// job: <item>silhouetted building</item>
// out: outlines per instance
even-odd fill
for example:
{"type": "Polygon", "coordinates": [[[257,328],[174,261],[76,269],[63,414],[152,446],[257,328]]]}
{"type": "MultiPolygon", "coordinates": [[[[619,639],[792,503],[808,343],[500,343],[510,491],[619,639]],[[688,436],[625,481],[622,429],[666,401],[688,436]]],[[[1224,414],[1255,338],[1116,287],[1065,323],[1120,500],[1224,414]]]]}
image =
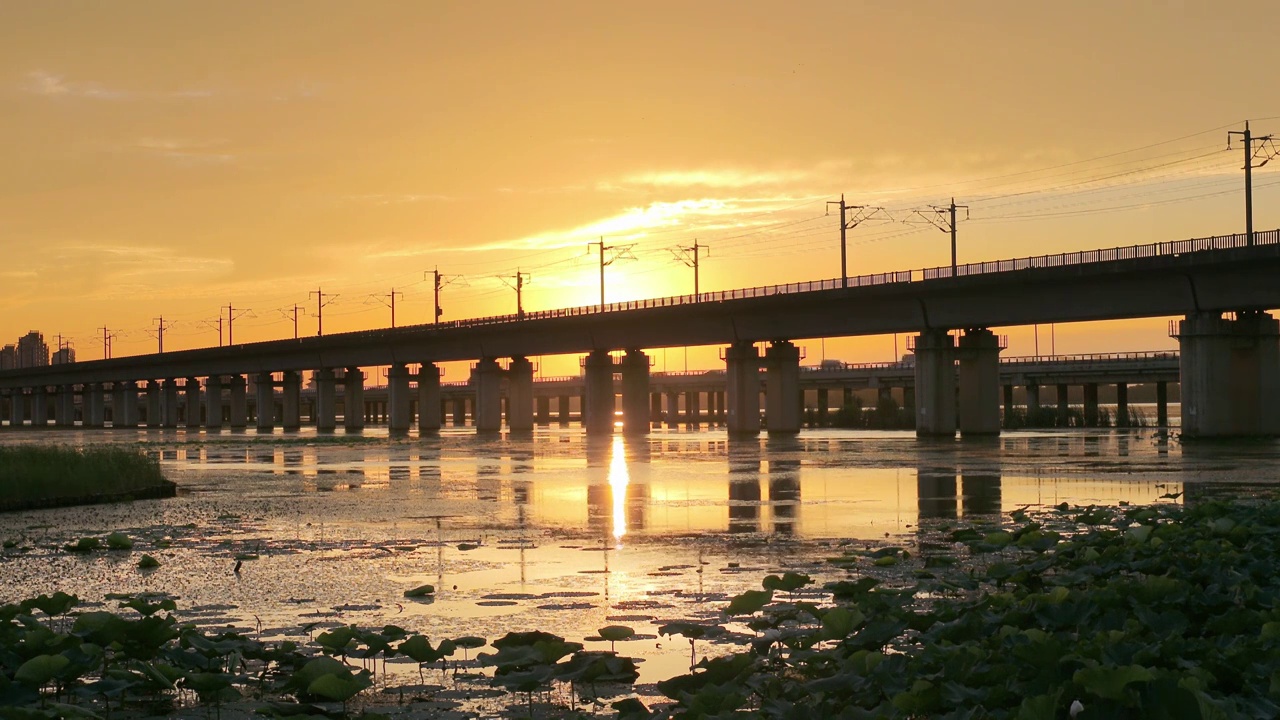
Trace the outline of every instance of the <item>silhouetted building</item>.
{"type": "Polygon", "coordinates": [[[41,333],[33,330],[20,338],[17,343],[17,367],[22,368],[49,366],[50,354],[48,346],[45,342],[41,333]]]}
{"type": "Polygon", "coordinates": [[[0,351],[0,370],[16,369],[18,367],[17,362],[17,350],[15,345],[11,344],[3,347],[0,351]]]}
{"type": "Polygon", "coordinates": [[[51,360],[51,364],[56,365],[74,363],[76,359],[74,349],[68,345],[54,352],[51,360]]]}

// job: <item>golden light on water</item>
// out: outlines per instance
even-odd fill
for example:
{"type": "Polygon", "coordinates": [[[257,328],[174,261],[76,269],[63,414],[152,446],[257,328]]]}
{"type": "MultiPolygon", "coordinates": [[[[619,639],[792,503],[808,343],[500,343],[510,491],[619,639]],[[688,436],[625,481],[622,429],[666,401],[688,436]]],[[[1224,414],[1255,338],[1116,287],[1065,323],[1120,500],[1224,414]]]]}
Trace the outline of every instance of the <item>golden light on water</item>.
{"type": "Polygon", "coordinates": [[[626,462],[624,442],[621,436],[615,435],[612,440],[610,465],[608,479],[611,488],[613,512],[613,533],[616,540],[620,542],[627,529],[626,506],[627,490],[629,483],[629,476],[626,462]]]}

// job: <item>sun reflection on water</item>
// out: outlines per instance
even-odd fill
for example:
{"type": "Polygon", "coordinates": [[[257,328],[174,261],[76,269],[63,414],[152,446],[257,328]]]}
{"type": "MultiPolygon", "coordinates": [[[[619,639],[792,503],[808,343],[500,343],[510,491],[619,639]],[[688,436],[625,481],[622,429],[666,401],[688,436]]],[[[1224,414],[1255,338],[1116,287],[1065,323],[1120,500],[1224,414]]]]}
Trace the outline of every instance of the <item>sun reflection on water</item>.
{"type": "Polygon", "coordinates": [[[615,435],[612,440],[610,465],[608,476],[608,481],[611,488],[613,515],[613,534],[616,541],[620,544],[627,530],[626,504],[627,500],[627,489],[630,481],[626,463],[625,448],[622,437],[615,435]]]}

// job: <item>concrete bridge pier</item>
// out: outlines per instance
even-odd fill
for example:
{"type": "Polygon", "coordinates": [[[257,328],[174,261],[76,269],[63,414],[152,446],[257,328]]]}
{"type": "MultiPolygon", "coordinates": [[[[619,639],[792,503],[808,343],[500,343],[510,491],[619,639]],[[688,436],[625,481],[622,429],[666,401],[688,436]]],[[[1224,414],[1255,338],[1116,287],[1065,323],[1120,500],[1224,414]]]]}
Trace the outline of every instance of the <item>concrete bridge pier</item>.
{"type": "Polygon", "coordinates": [[[405,364],[393,364],[388,371],[388,405],[387,409],[389,432],[396,433],[407,433],[410,427],[412,419],[410,391],[410,374],[405,364]]]}
{"type": "Polygon", "coordinates": [[[690,428],[697,428],[701,422],[700,393],[697,391],[685,391],[685,418],[686,426],[690,428]]]}
{"type": "Polygon", "coordinates": [[[440,389],[440,368],[433,363],[425,362],[420,365],[417,375],[418,403],[418,428],[420,434],[438,432],[441,427],[443,414],[440,389]]]}
{"type": "Polygon", "coordinates": [[[557,401],[557,405],[558,423],[562,426],[568,426],[570,423],[570,396],[566,395],[560,395],[557,401]]]}
{"type": "Polygon", "coordinates": [[[9,415],[10,427],[19,427],[23,425],[25,418],[26,400],[26,396],[24,392],[20,390],[15,390],[10,393],[9,400],[9,415]]]}
{"type": "Polygon", "coordinates": [[[1116,427],[1129,427],[1128,387],[1126,383],[1121,382],[1116,385],[1117,396],[1116,427]]]}
{"type": "Polygon", "coordinates": [[[766,428],[769,433],[799,433],[801,426],[802,398],[799,383],[799,369],[800,353],[799,348],[789,341],[772,341],[765,352],[766,382],[766,428]]]}
{"type": "Polygon", "coordinates": [[[364,373],[357,367],[348,367],[344,376],[344,428],[346,432],[359,432],[363,430],[365,412],[363,396],[364,373]]]}
{"type": "Polygon", "coordinates": [[[925,330],[916,338],[914,347],[915,359],[914,369],[916,397],[916,433],[918,437],[939,436],[954,437],[956,426],[956,374],[954,364],[955,350],[952,336],[944,329],[925,330]]]}
{"type": "Polygon", "coordinates": [[[1086,427],[1097,427],[1099,423],[1098,394],[1098,387],[1097,383],[1088,383],[1084,385],[1084,423],[1086,427]]]}
{"type": "Polygon", "coordinates": [[[1179,325],[1177,337],[1180,343],[1181,401],[1182,435],[1187,438],[1213,438],[1280,435],[1280,323],[1265,312],[1250,311],[1236,313],[1235,319],[1226,319],[1215,313],[1200,313],[1187,316],[1179,325]]]}
{"type": "Polygon", "coordinates": [[[959,361],[959,429],[962,437],[988,435],[998,435],[1000,431],[1000,406],[999,354],[1001,350],[999,338],[988,329],[966,329],[959,340],[959,346],[956,353],[959,361]]]}
{"type": "Polygon", "coordinates": [[[1161,381],[1157,383],[1157,427],[1168,427],[1168,393],[1167,382],[1161,381]]]}
{"type": "Polygon", "coordinates": [[[649,433],[651,426],[651,417],[649,392],[650,374],[650,358],[638,349],[628,349],[621,362],[622,401],[623,417],[623,431],[627,434],[640,434],[649,433]]]}
{"type": "MultiPolygon", "coordinates": [[[[70,385],[57,386],[55,405],[55,424],[60,427],[69,427],[74,426],[75,410],[75,397],[74,386],[70,385]]],[[[89,388],[86,384],[85,391],[89,388]]]]}
{"type": "Polygon", "coordinates": [[[214,375],[206,377],[205,384],[206,407],[205,414],[205,426],[207,430],[216,431],[221,430],[223,423],[223,386],[221,376],[214,375]]]}
{"type": "Polygon", "coordinates": [[[501,431],[502,410],[501,383],[503,372],[495,358],[481,358],[472,372],[472,385],[475,391],[474,408],[474,425],[478,433],[495,433],[501,431]]]}
{"type": "Polygon", "coordinates": [[[316,395],[314,410],[314,416],[316,427],[318,433],[332,433],[336,428],[336,377],[334,371],[329,368],[321,368],[313,372],[316,395]]]}
{"type": "Polygon", "coordinates": [[[1040,412],[1040,386],[1036,384],[1029,384],[1025,387],[1026,395],[1026,409],[1028,421],[1040,412]]]}
{"type": "Polygon", "coordinates": [[[232,430],[242,430],[246,427],[248,415],[247,411],[246,380],[244,376],[239,374],[235,374],[228,377],[229,395],[229,424],[232,430]]]}
{"type": "Polygon", "coordinates": [[[676,429],[679,425],[679,403],[680,393],[677,391],[668,391],[666,394],[666,404],[665,421],[668,429],[676,429]]]}
{"type": "Polygon", "coordinates": [[[535,421],[538,426],[550,426],[550,397],[542,396],[536,398],[536,406],[535,421]]]}
{"type": "Polygon", "coordinates": [[[112,423],[113,427],[122,428],[126,427],[133,428],[138,424],[138,406],[137,387],[134,381],[114,382],[113,413],[112,423]]]}
{"type": "Polygon", "coordinates": [[[163,403],[162,426],[166,428],[176,428],[178,423],[178,388],[176,379],[169,378],[163,381],[163,403]]]}
{"type": "Polygon", "coordinates": [[[737,342],[725,349],[726,377],[727,432],[732,435],[757,435],[760,430],[759,353],[754,344],[749,342],[737,342]]]}
{"type": "Polygon", "coordinates": [[[453,402],[452,422],[454,427],[461,427],[465,426],[466,420],[466,400],[463,398],[456,398],[453,402]]]}
{"type": "Polygon", "coordinates": [[[1014,385],[1003,385],[1003,427],[1009,428],[1014,406],[1014,385]]]}
{"type": "Polygon", "coordinates": [[[186,428],[191,429],[199,428],[201,421],[200,382],[195,378],[187,378],[184,383],[185,405],[185,414],[184,423],[186,428]]]}
{"type": "Polygon", "coordinates": [[[146,426],[149,428],[158,428],[162,426],[163,418],[162,386],[159,380],[148,380],[146,389],[147,401],[147,415],[146,426]]]}
{"type": "Polygon", "coordinates": [[[271,373],[264,372],[257,374],[255,388],[256,420],[256,428],[258,432],[272,433],[275,423],[274,379],[271,373]]]}
{"type": "Polygon", "coordinates": [[[510,361],[507,372],[508,383],[507,404],[507,424],[509,431],[517,433],[532,433],[534,422],[534,399],[533,392],[534,370],[532,362],[523,356],[514,356],[510,361]]]}
{"type": "Polygon", "coordinates": [[[31,396],[31,415],[33,427],[47,427],[49,418],[48,407],[48,391],[46,386],[37,386],[34,390],[31,396]]]}
{"type": "Polygon", "coordinates": [[[1069,393],[1069,385],[1060,382],[1057,386],[1057,425],[1060,427],[1067,427],[1070,422],[1069,393]]]}
{"type": "MultiPolygon", "coordinates": [[[[83,398],[84,402],[82,423],[84,427],[101,428],[105,426],[105,395],[103,385],[99,383],[90,383],[83,386],[83,398]]],[[[67,426],[73,425],[73,410],[68,416],[67,426]]],[[[70,401],[71,397],[69,392],[66,399],[70,401]]],[[[71,402],[67,402],[70,411],[71,402]]]]}
{"type": "Polygon", "coordinates": [[[595,350],[587,356],[584,363],[585,391],[585,402],[583,408],[583,423],[588,434],[612,434],[614,425],[615,399],[613,380],[614,365],[608,350],[595,350]]]}
{"type": "Polygon", "coordinates": [[[282,399],[281,426],[286,431],[296,431],[300,429],[301,423],[301,374],[296,371],[285,371],[282,375],[282,399]]]}

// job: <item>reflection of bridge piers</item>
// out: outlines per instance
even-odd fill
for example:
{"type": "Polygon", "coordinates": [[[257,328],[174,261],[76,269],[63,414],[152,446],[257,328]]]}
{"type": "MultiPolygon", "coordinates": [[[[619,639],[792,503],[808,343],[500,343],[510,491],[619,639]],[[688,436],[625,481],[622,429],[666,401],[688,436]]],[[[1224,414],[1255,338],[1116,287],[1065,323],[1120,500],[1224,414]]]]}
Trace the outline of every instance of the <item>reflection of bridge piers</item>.
{"type": "Polygon", "coordinates": [[[586,450],[588,475],[587,484],[587,526],[619,544],[627,533],[644,529],[647,525],[647,515],[650,498],[648,471],[650,453],[647,441],[643,438],[631,439],[620,436],[606,437],[596,436],[587,438],[586,450]]]}
{"type": "Polygon", "coordinates": [[[1003,491],[1002,486],[1002,473],[999,460],[963,460],[948,451],[940,455],[924,454],[917,469],[917,499],[919,519],[949,519],[997,516],[1002,512],[1003,491]]]}

